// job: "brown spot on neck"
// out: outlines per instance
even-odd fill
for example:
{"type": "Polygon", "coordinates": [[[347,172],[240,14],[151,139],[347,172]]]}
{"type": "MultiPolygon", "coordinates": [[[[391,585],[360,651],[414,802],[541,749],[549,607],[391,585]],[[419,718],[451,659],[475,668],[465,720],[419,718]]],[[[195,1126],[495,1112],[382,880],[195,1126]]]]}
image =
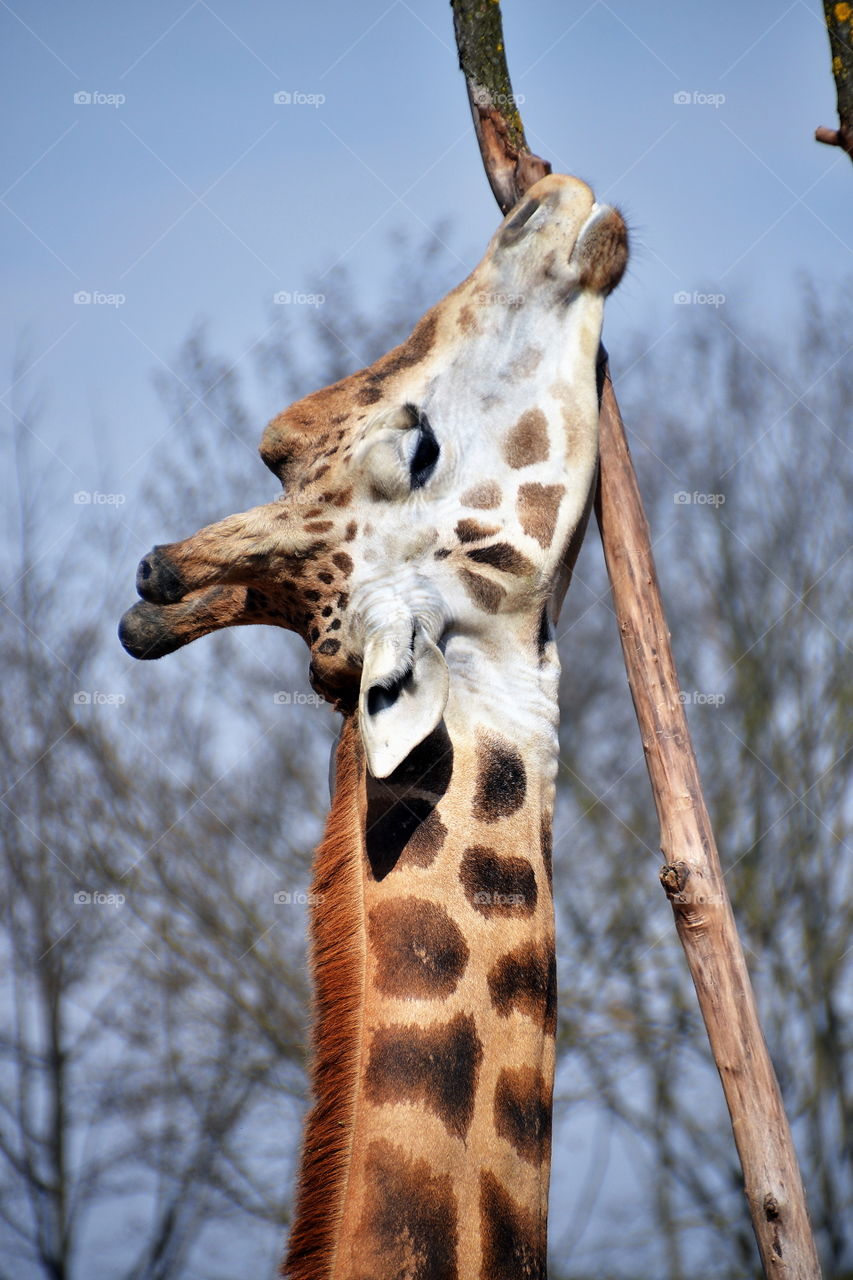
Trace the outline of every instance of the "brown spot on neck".
{"type": "Polygon", "coordinates": [[[500,542],[484,548],[477,548],[469,551],[465,554],[477,563],[488,565],[505,573],[515,576],[525,576],[533,573],[535,567],[530,560],[510,544],[505,542],[500,542]]]}
{"type": "Polygon", "coordinates": [[[368,931],[370,942],[376,961],[376,987],[386,995],[407,1000],[443,1000],[455,990],[467,966],[469,951],[461,930],[441,905],[419,898],[398,898],[377,904],[370,912],[368,931]]]}
{"type": "Polygon", "coordinates": [[[552,815],[542,816],[540,833],[541,839],[541,850],[549,887],[552,890],[552,882],[553,820],[552,815]]]}
{"type": "Polygon", "coordinates": [[[500,505],[502,498],[501,489],[495,481],[488,480],[475,485],[462,494],[460,501],[463,506],[479,509],[494,509],[500,505]]]}
{"type": "Polygon", "coordinates": [[[370,1143],[365,1162],[366,1192],[362,1216],[355,1242],[356,1259],[347,1280],[377,1280],[394,1277],[404,1280],[458,1280],[458,1210],[450,1175],[435,1172],[427,1160],[412,1157],[403,1149],[385,1139],[370,1143]]]}
{"type": "Polygon", "coordinates": [[[531,343],[511,363],[507,372],[512,381],[532,376],[540,365],[544,355],[543,349],[531,343]]]}
{"type": "Polygon", "coordinates": [[[541,409],[533,408],[524,413],[508,434],[504,443],[504,455],[511,468],[520,469],[548,459],[549,447],[547,420],[541,409]]]}
{"type": "Polygon", "coordinates": [[[516,812],[525,801],[527,790],[526,770],[520,753],[510,741],[495,733],[478,732],[477,781],[473,804],[473,815],[486,823],[493,823],[516,812]]]}
{"type": "Polygon", "coordinates": [[[517,510],[520,523],[524,532],[537,540],[544,549],[550,547],[554,536],[561,500],[565,492],[564,485],[545,485],[537,483],[528,483],[520,486],[517,501],[517,510]]]}
{"type": "Polygon", "coordinates": [[[513,855],[501,855],[489,847],[471,846],[465,850],[459,874],[465,895],[476,912],[489,918],[517,918],[530,916],[535,909],[538,898],[534,869],[526,858],[513,855]]]}
{"type": "Polygon", "coordinates": [[[422,1028],[415,1025],[393,1025],[377,1028],[372,1038],[365,1076],[365,1092],[369,1100],[378,1106],[398,1102],[409,1102],[425,1106],[441,1119],[449,1133],[463,1138],[467,1135],[472,1119],[483,1049],[473,1016],[459,1012],[449,1023],[422,1028]]]}
{"type": "Polygon", "coordinates": [[[494,1115],[496,1132],[512,1146],[521,1158],[537,1167],[550,1160],[552,1099],[549,1084],[541,1073],[529,1065],[516,1068],[504,1068],[499,1075],[494,1096],[494,1115]]]}
{"type": "Polygon", "coordinates": [[[459,577],[466,592],[474,604],[488,614],[496,614],[506,594],[504,588],[486,578],[472,572],[462,567],[459,571],[459,577]]]}
{"type": "Polygon", "coordinates": [[[509,1192],[489,1170],[480,1174],[480,1206],[483,1259],[481,1275],[489,1280],[546,1280],[545,1233],[546,1224],[544,1217],[516,1203],[509,1192]]]}
{"type": "Polygon", "coordinates": [[[556,1029],[557,1005],[556,976],[556,964],[553,946],[532,942],[523,945],[499,959],[489,971],[487,981],[492,1004],[500,1015],[507,1018],[516,1011],[541,1023],[546,1033],[553,1035],[556,1029]]]}
{"type": "Polygon", "coordinates": [[[464,543],[475,542],[493,536],[500,531],[498,527],[485,525],[472,518],[464,518],[457,522],[455,529],[456,535],[460,542],[464,543]]]}
{"type": "Polygon", "coordinates": [[[441,819],[437,810],[433,810],[416,828],[405,845],[399,858],[398,865],[407,865],[426,867],[430,865],[442,848],[447,835],[447,828],[441,819]]]}

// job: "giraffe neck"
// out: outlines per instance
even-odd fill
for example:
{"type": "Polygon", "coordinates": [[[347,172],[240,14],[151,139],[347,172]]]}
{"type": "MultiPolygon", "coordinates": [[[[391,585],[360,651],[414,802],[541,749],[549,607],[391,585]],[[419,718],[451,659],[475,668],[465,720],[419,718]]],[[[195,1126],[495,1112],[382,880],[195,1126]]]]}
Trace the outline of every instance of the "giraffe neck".
{"type": "MultiPolygon", "coordinates": [[[[312,934],[316,1006],[314,1081],[315,1106],[307,1122],[296,1217],[284,1274],[298,1280],[376,1280],[476,1280],[544,1276],[556,1009],[550,847],[556,755],[554,672],[539,668],[514,706],[542,703],[540,722],[529,713],[513,741],[504,732],[514,721],[513,708],[497,697],[494,679],[481,691],[475,678],[458,680],[443,723],[389,778],[380,783],[367,774],[355,719],[347,719],[338,752],[336,790],[327,830],[316,861],[312,934]]],[[[447,653],[457,669],[465,665],[465,654],[447,653]]]]}

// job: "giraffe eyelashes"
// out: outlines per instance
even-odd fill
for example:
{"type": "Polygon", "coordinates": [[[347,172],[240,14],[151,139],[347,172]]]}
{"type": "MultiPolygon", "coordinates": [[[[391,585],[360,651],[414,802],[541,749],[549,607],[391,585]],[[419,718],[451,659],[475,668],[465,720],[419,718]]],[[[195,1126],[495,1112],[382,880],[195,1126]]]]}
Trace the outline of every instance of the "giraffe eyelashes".
{"type": "Polygon", "coordinates": [[[359,456],[364,466],[372,496],[378,500],[403,500],[426,485],[434,473],[441,452],[439,443],[426,415],[410,402],[382,412],[368,425],[359,456]]]}
{"type": "Polygon", "coordinates": [[[410,480],[412,490],[422,488],[432,476],[440,454],[440,447],[428,419],[425,414],[418,414],[417,425],[419,432],[418,441],[410,461],[410,480]]]}

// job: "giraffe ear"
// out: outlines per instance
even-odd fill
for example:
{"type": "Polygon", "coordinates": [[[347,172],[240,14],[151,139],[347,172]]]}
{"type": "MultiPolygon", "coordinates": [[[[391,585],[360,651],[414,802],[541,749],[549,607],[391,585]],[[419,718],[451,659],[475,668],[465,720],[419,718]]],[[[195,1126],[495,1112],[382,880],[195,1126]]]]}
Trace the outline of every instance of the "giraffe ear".
{"type": "Polygon", "coordinates": [[[381,634],[369,640],[365,650],[359,700],[359,725],[370,771],[375,778],[388,777],[439,724],[446,706],[449,690],[449,673],[445,659],[439,648],[416,622],[408,653],[401,653],[393,635],[381,634]]]}

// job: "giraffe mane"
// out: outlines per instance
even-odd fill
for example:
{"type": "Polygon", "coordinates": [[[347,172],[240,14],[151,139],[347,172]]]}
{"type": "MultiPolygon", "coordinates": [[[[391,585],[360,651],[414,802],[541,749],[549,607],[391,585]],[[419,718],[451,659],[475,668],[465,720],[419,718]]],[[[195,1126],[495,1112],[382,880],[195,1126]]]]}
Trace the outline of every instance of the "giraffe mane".
{"type": "Polygon", "coordinates": [[[360,886],[360,856],[359,785],[363,769],[361,743],[353,717],[346,717],[337,753],[335,792],[323,839],[316,852],[312,899],[311,948],[314,989],[313,1059],[311,1069],[314,1103],[306,1122],[296,1199],[294,1222],[281,1275],[292,1280],[326,1280],[333,1268],[335,1242],[343,1210],[351,1146],[358,1075],[363,999],[360,954],[365,942],[360,886]]]}

